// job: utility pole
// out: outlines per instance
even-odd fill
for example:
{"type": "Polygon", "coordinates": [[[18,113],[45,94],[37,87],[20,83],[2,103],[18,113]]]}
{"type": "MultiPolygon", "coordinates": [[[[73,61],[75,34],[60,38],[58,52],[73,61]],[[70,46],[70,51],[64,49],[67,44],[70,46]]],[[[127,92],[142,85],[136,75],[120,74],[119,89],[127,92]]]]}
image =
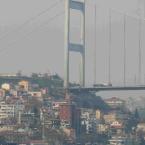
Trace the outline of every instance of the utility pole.
{"type": "Polygon", "coordinates": [[[44,112],[42,112],[42,139],[45,140],[45,119],[44,112]]]}

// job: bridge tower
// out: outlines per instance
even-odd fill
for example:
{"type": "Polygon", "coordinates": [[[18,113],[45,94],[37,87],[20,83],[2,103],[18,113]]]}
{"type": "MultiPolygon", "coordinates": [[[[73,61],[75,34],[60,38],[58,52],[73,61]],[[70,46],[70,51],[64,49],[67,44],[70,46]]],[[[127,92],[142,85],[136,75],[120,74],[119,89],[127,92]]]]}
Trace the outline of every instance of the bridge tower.
{"type": "Polygon", "coordinates": [[[65,43],[65,73],[64,84],[64,88],[66,88],[66,90],[69,86],[69,60],[71,50],[73,52],[81,53],[80,54],[81,58],[81,67],[80,84],[83,87],[85,84],[85,0],[65,0],[65,39],[64,37],[65,43]],[[70,17],[71,9],[76,10],[81,13],[81,32],[80,36],[81,38],[81,42],[76,44],[76,43],[71,42],[70,37],[70,17]]]}

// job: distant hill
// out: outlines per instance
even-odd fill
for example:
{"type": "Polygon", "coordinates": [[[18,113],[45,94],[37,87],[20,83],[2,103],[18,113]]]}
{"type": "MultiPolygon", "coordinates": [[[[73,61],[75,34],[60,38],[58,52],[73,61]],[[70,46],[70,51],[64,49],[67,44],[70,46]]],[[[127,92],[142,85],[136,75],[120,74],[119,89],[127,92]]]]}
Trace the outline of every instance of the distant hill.
{"type": "Polygon", "coordinates": [[[58,87],[62,87],[63,85],[63,80],[59,77],[60,76],[56,74],[51,76],[38,76],[38,74],[31,74],[33,75],[29,77],[27,76],[0,76],[0,85],[4,83],[9,83],[18,84],[19,81],[24,80],[30,81],[31,83],[38,84],[41,88],[46,87],[51,88],[58,87]]]}

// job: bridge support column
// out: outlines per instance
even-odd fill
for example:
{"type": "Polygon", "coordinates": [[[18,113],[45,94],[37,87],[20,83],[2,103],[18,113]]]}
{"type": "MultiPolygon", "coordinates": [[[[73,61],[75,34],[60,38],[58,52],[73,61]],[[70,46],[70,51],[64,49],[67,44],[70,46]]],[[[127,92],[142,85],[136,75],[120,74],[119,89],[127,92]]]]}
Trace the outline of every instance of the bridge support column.
{"type": "Polygon", "coordinates": [[[81,73],[80,84],[83,88],[85,84],[85,0],[82,1],[78,0],[65,0],[65,56],[65,73],[64,84],[64,88],[68,88],[69,86],[69,59],[70,53],[71,51],[76,52],[81,54],[81,73]],[[81,11],[81,42],[79,44],[73,43],[70,40],[70,15],[71,9],[78,10],[80,13],[81,11]]]}

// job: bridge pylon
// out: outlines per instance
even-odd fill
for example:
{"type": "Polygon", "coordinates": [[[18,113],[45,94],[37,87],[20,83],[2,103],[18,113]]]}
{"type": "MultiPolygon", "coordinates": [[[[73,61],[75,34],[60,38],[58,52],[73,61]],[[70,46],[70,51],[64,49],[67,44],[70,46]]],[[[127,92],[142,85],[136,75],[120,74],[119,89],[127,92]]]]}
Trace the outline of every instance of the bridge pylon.
{"type": "Polygon", "coordinates": [[[64,84],[64,88],[69,88],[69,59],[71,50],[73,52],[75,52],[80,53],[81,59],[81,68],[80,83],[81,87],[84,87],[85,85],[85,0],[65,0],[65,39],[64,37],[65,43],[65,73],[64,84]],[[79,43],[75,43],[71,42],[70,37],[70,16],[71,18],[70,12],[71,14],[71,9],[79,11],[81,14],[81,35],[80,33],[81,42],[79,43]]]}

